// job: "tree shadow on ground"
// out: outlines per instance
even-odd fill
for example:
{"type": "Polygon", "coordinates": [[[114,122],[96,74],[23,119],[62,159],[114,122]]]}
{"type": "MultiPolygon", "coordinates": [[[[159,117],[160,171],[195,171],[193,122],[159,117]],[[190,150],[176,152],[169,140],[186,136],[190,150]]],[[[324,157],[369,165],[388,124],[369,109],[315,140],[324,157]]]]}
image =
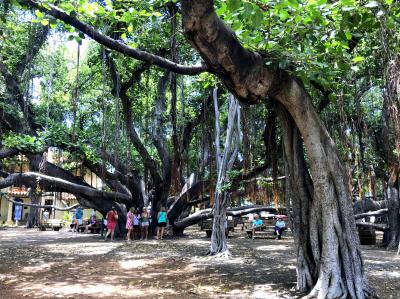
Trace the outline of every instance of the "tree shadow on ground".
{"type": "MultiPolygon", "coordinates": [[[[99,236],[75,234],[66,232],[53,233],[33,231],[18,231],[13,235],[0,233],[0,259],[3,261],[0,266],[0,288],[4,298],[166,298],[298,298],[303,295],[295,291],[296,276],[295,267],[295,254],[292,240],[256,240],[246,239],[239,232],[229,239],[231,259],[218,259],[206,256],[209,246],[209,239],[203,237],[197,229],[191,229],[187,237],[180,239],[169,239],[162,241],[135,241],[129,244],[123,241],[113,242],[102,242],[99,236]],[[7,243],[1,242],[7,238],[7,243]]],[[[365,251],[367,267],[373,285],[381,286],[383,281],[389,279],[393,288],[397,288],[400,275],[400,260],[396,260],[389,275],[387,270],[393,257],[391,253],[368,247],[365,251]],[[379,265],[382,271],[375,271],[379,265]]],[[[396,290],[391,291],[391,286],[385,286],[383,298],[400,298],[389,296],[396,294],[396,290]]]]}

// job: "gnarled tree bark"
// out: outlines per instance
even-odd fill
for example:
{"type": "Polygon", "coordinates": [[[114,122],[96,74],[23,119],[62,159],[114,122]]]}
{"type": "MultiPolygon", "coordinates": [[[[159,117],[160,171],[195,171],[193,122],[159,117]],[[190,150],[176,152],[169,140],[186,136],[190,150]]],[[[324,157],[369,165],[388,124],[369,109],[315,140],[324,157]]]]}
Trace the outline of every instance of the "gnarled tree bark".
{"type": "Polygon", "coordinates": [[[213,73],[217,75],[231,91],[237,96],[239,100],[248,104],[269,99],[279,102],[287,110],[303,138],[305,147],[309,161],[311,176],[313,180],[313,205],[312,209],[315,214],[311,218],[321,220],[319,226],[311,223],[309,239],[314,242],[313,251],[313,261],[316,266],[318,279],[309,280],[313,287],[307,298],[335,298],[340,297],[363,298],[372,292],[365,277],[357,232],[351,206],[351,198],[347,188],[344,171],[338,157],[336,146],[318,116],[314,108],[310,97],[299,80],[291,77],[283,71],[271,71],[265,67],[264,60],[258,53],[245,49],[240,43],[233,32],[228,28],[224,24],[214,11],[214,0],[202,0],[196,1],[182,0],[183,23],[186,36],[194,48],[198,51],[213,73]]]}

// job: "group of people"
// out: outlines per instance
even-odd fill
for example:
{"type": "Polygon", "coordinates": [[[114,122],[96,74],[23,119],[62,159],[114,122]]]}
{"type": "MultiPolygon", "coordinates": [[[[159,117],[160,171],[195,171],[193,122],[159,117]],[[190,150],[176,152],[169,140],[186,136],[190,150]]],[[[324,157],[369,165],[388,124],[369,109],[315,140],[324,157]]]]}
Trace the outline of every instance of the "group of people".
{"type": "MultiPolygon", "coordinates": [[[[145,208],[140,210],[132,207],[127,214],[126,226],[127,232],[127,241],[129,242],[136,239],[144,240],[148,239],[149,228],[151,221],[151,217],[149,211],[145,208]]],[[[111,240],[114,240],[114,234],[115,230],[118,220],[118,214],[115,207],[113,206],[106,216],[107,226],[107,232],[105,238],[105,242],[111,235],[111,240]]],[[[157,239],[163,239],[164,233],[165,228],[167,224],[167,213],[165,207],[161,207],[161,208],[157,215],[157,239]]]]}
{"type": "MultiPolygon", "coordinates": [[[[147,208],[137,209],[132,207],[127,213],[126,224],[127,235],[126,238],[128,242],[137,239],[144,240],[148,240],[149,228],[151,221],[151,216],[147,208]]],[[[119,216],[114,205],[106,215],[106,218],[104,222],[107,228],[107,232],[105,236],[105,242],[110,235],[112,240],[114,240],[114,236],[119,216]]],[[[165,207],[161,207],[157,215],[157,240],[162,240],[164,235],[165,228],[167,224],[167,213],[165,207]]],[[[74,211],[71,226],[74,231],[78,231],[80,226],[83,226],[83,210],[79,207],[74,211]]],[[[274,228],[277,239],[281,239],[282,233],[286,228],[286,224],[282,217],[278,216],[275,223],[275,228],[274,228]]],[[[255,214],[252,222],[253,238],[254,240],[255,231],[261,230],[263,226],[263,222],[259,215],[255,214]]],[[[86,233],[88,232],[90,227],[96,224],[97,220],[95,211],[93,210],[90,218],[84,225],[86,233]]]]}
{"type": "MultiPolygon", "coordinates": [[[[91,213],[90,217],[84,224],[83,216],[83,212],[82,208],[78,207],[73,213],[72,220],[71,219],[70,229],[74,231],[74,232],[78,232],[81,226],[82,227],[84,228],[84,232],[89,233],[89,229],[90,227],[95,225],[97,220],[96,214],[95,210],[92,210],[91,213]]],[[[68,213],[67,211],[66,213],[67,215],[63,218],[69,218],[68,213]]]]}
{"type": "MultiPolygon", "coordinates": [[[[277,237],[275,238],[280,240],[283,233],[286,228],[286,224],[282,217],[283,216],[277,216],[277,218],[275,224],[274,231],[277,237]]],[[[255,236],[255,231],[258,231],[262,229],[263,223],[262,219],[260,218],[258,214],[255,214],[254,217],[252,224],[252,237],[254,240],[255,236]]]]}

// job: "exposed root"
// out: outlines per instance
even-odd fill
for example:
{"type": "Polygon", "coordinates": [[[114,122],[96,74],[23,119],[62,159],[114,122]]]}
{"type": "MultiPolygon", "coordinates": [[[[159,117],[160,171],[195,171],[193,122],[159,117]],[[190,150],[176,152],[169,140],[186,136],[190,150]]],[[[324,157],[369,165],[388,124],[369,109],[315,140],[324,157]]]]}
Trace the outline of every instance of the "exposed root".
{"type": "Polygon", "coordinates": [[[208,255],[211,257],[209,258],[215,260],[220,259],[227,259],[231,258],[232,255],[231,254],[229,250],[227,248],[227,250],[217,253],[213,253],[209,252],[208,255]]]}
{"type": "Polygon", "coordinates": [[[314,298],[319,299],[334,299],[338,298],[345,299],[349,296],[346,288],[341,280],[339,276],[332,274],[330,276],[322,275],[318,280],[316,284],[309,294],[303,297],[303,299],[310,299],[314,298]]]}

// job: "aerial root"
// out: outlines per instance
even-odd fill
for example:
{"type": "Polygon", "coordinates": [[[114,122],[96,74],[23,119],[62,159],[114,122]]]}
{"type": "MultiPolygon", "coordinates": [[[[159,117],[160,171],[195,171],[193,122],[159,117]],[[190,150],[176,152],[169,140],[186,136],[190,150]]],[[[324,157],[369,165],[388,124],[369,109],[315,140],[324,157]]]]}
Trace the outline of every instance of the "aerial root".
{"type": "Polygon", "coordinates": [[[332,277],[320,277],[316,284],[309,294],[301,298],[304,299],[335,299],[339,298],[341,299],[345,299],[349,296],[347,290],[345,286],[336,275],[332,275],[332,277]]]}
{"type": "Polygon", "coordinates": [[[231,254],[229,250],[225,250],[225,251],[214,254],[210,254],[210,259],[216,260],[221,259],[229,259],[231,256],[231,254]]]}

